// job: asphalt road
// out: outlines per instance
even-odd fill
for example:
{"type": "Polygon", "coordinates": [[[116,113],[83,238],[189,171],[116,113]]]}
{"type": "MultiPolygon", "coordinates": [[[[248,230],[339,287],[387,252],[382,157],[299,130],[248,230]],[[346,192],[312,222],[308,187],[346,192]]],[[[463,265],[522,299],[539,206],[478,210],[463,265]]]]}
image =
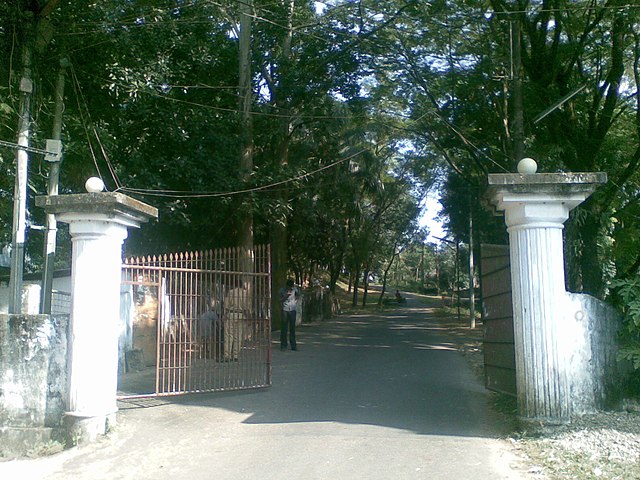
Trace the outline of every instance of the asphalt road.
{"type": "Polygon", "coordinates": [[[98,442],[45,458],[0,463],[0,478],[52,480],[87,479],[221,480],[250,479],[448,479],[527,479],[522,461],[515,457],[505,436],[512,427],[489,407],[489,394],[433,316],[412,298],[403,308],[380,315],[351,316],[317,324],[298,327],[298,352],[281,352],[274,342],[272,387],[258,391],[234,392],[137,401],[121,405],[116,431],[98,442]]]}

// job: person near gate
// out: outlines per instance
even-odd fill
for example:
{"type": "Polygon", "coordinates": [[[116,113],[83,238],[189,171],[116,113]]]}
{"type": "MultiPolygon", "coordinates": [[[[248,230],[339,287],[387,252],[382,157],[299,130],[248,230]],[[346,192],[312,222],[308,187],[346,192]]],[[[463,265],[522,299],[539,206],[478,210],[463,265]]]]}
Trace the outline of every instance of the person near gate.
{"type": "Polygon", "coordinates": [[[296,323],[296,315],[298,303],[300,300],[300,291],[292,279],[287,279],[286,286],[280,289],[280,297],[283,313],[280,337],[281,345],[281,350],[287,350],[287,334],[289,334],[289,343],[293,351],[297,351],[296,335],[295,331],[296,323]]]}
{"type": "Polygon", "coordinates": [[[221,310],[221,303],[213,298],[208,298],[205,303],[204,311],[200,319],[199,325],[200,335],[200,343],[204,358],[213,358],[220,360],[223,354],[223,340],[221,337],[223,330],[220,312],[221,310]]]}
{"type": "Polygon", "coordinates": [[[224,309],[226,320],[224,323],[224,361],[237,361],[242,347],[241,343],[244,341],[245,331],[245,319],[249,316],[251,304],[247,288],[237,287],[229,290],[224,300],[224,309]]]}

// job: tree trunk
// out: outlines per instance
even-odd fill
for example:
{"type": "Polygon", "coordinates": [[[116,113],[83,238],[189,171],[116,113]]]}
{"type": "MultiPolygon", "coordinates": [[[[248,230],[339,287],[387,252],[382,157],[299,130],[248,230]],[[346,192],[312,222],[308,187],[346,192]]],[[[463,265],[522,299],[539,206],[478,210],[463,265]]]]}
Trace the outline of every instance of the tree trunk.
{"type": "MultiPolygon", "coordinates": [[[[283,42],[279,68],[278,85],[271,85],[272,92],[276,94],[274,98],[274,105],[280,113],[279,136],[277,155],[277,162],[280,167],[288,165],[289,139],[291,122],[289,109],[287,108],[285,87],[282,82],[286,80],[290,61],[293,32],[292,20],[294,5],[293,0],[289,0],[288,5],[287,30],[283,42]]],[[[282,316],[278,291],[285,285],[289,269],[288,234],[288,223],[286,216],[270,223],[270,234],[273,255],[272,262],[272,306],[273,323],[276,329],[281,325],[282,316]]],[[[285,203],[289,202],[288,190],[284,189],[280,194],[279,201],[285,203]]]]}
{"type": "Polygon", "coordinates": [[[285,226],[275,222],[271,224],[270,237],[272,257],[272,326],[276,329],[280,327],[282,319],[282,307],[280,303],[279,289],[285,286],[287,278],[288,253],[287,240],[287,231],[285,226]]]}
{"type": "MultiPolygon", "coordinates": [[[[254,147],[253,134],[253,123],[251,114],[252,102],[251,43],[251,30],[252,0],[242,2],[240,9],[239,56],[239,110],[241,115],[242,131],[242,148],[240,158],[240,179],[244,185],[249,181],[254,167],[253,156],[254,147]]],[[[252,296],[254,288],[253,283],[255,277],[252,275],[255,269],[253,223],[253,213],[247,201],[241,211],[239,231],[241,254],[240,258],[243,275],[243,286],[252,296]]]]}
{"type": "Polygon", "coordinates": [[[369,279],[368,281],[369,273],[369,269],[365,267],[363,274],[363,293],[362,306],[366,308],[366,303],[368,295],[369,279]]]}
{"type": "Polygon", "coordinates": [[[394,248],[394,252],[391,259],[389,263],[385,269],[383,274],[383,278],[382,287],[378,302],[378,305],[382,305],[384,296],[386,290],[388,275],[389,272],[394,263],[395,257],[396,259],[397,252],[395,252],[395,245],[394,248]]]}
{"type": "Polygon", "coordinates": [[[358,301],[358,293],[360,274],[360,265],[357,265],[354,270],[353,275],[353,285],[352,306],[356,308],[358,301]]]}
{"type": "Polygon", "coordinates": [[[474,256],[473,221],[473,210],[470,206],[469,225],[469,300],[470,322],[470,329],[476,329],[475,306],[475,292],[474,283],[475,277],[474,256]]]}

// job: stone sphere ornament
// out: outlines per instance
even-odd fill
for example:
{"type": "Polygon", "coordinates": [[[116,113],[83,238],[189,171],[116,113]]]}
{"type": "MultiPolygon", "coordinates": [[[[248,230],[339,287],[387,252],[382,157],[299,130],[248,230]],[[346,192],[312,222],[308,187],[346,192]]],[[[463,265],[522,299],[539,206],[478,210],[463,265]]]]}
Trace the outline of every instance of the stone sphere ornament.
{"type": "Polygon", "coordinates": [[[85,183],[85,188],[88,193],[98,193],[104,191],[105,187],[104,181],[98,177],[90,177],[85,183]]]}
{"type": "Polygon", "coordinates": [[[526,157],[522,159],[518,162],[517,169],[518,173],[523,174],[535,174],[537,171],[537,164],[534,159],[526,157]]]}

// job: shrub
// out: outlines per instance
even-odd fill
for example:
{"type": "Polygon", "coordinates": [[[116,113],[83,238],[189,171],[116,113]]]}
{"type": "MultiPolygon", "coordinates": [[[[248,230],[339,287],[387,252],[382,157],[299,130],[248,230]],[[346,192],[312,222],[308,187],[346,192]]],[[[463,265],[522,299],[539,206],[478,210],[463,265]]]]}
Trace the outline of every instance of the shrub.
{"type": "Polygon", "coordinates": [[[620,299],[624,318],[625,329],[623,331],[622,341],[619,358],[630,361],[636,371],[640,371],[640,277],[635,277],[632,279],[619,279],[611,281],[611,287],[620,299]]]}

